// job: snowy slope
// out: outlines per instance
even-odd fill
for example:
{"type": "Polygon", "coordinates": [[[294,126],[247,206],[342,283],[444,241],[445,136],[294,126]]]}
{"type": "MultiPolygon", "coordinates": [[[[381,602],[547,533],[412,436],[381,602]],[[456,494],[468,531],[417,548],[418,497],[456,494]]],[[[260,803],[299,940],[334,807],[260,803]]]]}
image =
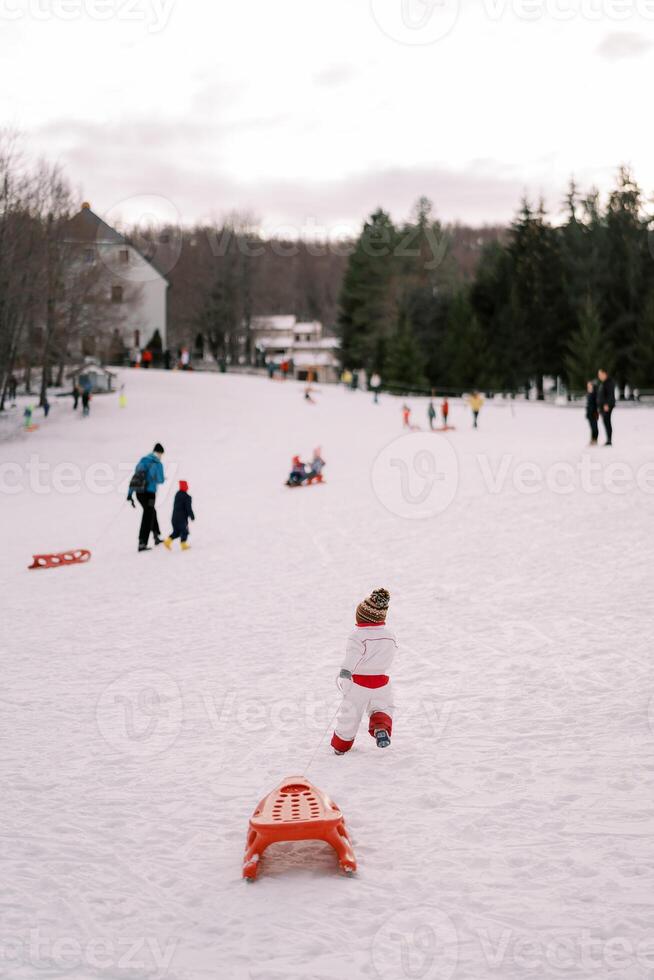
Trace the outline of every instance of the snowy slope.
{"type": "MultiPolygon", "coordinates": [[[[651,551],[654,413],[644,408],[616,411],[614,448],[587,450],[583,411],[530,404],[485,405],[477,432],[461,402],[452,404],[453,433],[410,436],[385,450],[401,432],[400,401],[328,388],[309,406],[299,386],[246,377],[126,372],[128,407],[121,411],[116,396],[93,399],[91,418],[82,421],[61,401],[37,432],[0,445],[3,526],[2,777],[0,976],[196,980],[355,980],[359,978],[614,977],[629,980],[654,977],[654,865],[651,551]],[[390,620],[402,647],[395,673],[398,702],[392,747],[381,752],[363,731],[351,755],[336,759],[327,745],[338,697],[334,682],[356,601],[380,584],[392,591],[390,620]],[[360,873],[351,881],[338,875],[334,856],[323,844],[281,845],[268,851],[256,884],[241,881],[240,865],[249,815],[260,798],[288,775],[305,773],[341,805],[354,842],[360,873]],[[164,443],[169,487],[187,478],[197,514],[189,551],[136,553],[138,515],[122,499],[133,464],[158,439],[164,443]],[[327,461],[326,486],[297,490],[282,487],[292,453],[307,455],[319,444],[327,461]],[[32,552],[91,547],[89,566],[27,573],[32,552]],[[569,479],[572,493],[556,492],[569,479]]],[[[172,494],[158,502],[162,526],[169,521],[172,494]]],[[[424,426],[426,402],[413,399],[414,421],[424,426]]]]}

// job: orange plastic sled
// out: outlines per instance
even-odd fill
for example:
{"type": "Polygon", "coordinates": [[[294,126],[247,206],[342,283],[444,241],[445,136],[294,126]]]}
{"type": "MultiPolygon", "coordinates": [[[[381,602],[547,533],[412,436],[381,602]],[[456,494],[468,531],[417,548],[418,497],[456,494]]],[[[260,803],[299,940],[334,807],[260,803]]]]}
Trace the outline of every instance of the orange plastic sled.
{"type": "Polygon", "coordinates": [[[80,563],[84,563],[89,561],[91,557],[91,551],[84,549],[77,549],[60,553],[33,555],[33,563],[27,569],[51,568],[80,563]]]}
{"type": "Polygon", "coordinates": [[[356,860],[345,824],[342,812],[330,798],[304,778],[305,777],[289,777],[259,803],[250,820],[243,866],[243,877],[249,880],[256,879],[261,857],[266,848],[275,842],[306,840],[323,840],[332,846],[338,855],[340,868],[349,875],[356,871],[356,860]]]}

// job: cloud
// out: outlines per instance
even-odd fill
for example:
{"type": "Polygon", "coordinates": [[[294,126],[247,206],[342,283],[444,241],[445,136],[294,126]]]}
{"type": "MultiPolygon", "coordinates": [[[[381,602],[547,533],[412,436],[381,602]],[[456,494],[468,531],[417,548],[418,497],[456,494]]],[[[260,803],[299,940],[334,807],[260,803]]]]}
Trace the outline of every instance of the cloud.
{"type": "Polygon", "coordinates": [[[329,179],[303,178],[293,174],[287,179],[261,177],[247,181],[227,169],[221,161],[220,146],[233,130],[248,126],[261,131],[261,145],[265,148],[278,121],[273,119],[240,120],[234,123],[182,120],[171,124],[151,118],[104,125],[65,118],[50,123],[31,135],[35,149],[61,162],[75,187],[79,187],[100,215],[119,205],[126,221],[131,220],[129,200],[138,203],[144,195],[155,195],[168,199],[185,224],[219,219],[232,211],[252,212],[269,232],[283,227],[298,234],[336,233],[336,229],[356,229],[375,208],[384,207],[398,221],[406,217],[421,194],[433,200],[435,213],[442,221],[460,221],[472,224],[507,222],[515,214],[525,189],[534,200],[542,194],[557,209],[564,190],[545,183],[514,164],[501,164],[491,159],[479,159],[460,169],[444,165],[371,168],[329,179]]]}
{"type": "Polygon", "coordinates": [[[654,46],[654,42],[634,32],[612,32],[605,37],[596,49],[597,54],[606,59],[612,61],[635,58],[642,56],[654,46]]]}
{"type": "Polygon", "coordinates": [[[314,76],[316,84],[321,87],[332,88],[344,84],[353,80],[357,73],[356,69],[351,65],[342,64],[340,65],[335,65],[325,68],[314,76]]]}

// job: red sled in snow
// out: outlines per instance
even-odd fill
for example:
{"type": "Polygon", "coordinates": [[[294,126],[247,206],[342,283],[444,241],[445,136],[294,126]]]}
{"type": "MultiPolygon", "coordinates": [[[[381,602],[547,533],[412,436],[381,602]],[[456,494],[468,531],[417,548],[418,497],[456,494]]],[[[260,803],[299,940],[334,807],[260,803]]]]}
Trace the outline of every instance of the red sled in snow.
{"type": "Polygon", "coordinates": [[[262,854],[271,844],[284,841],[321,840],[331,845],[337,853],[340,867],[347,875],[356,872],[356,860],[341,810],[329,797],[305,778],[306,777],[289,777],[259,803],[250,819],[243,866],[243,877],[251,881],[256,878],[262,854]]]}
{"type": "Polygon", "coordinates": [[[74,550],[58,553],[33,555],[33,562],[28,568],[29,570],[36,569],[60,567],[67,565],[86,563],[91,559],[91,552],[86,549],[74,549],[74,550]]]}
{"type": "Polygon", "coordinates": [[[436,432],[440,432],[455,431],[456,427],[448,425],[443,425],[445,426],[438,427],[431,430],[430,431],[436,432]]]}

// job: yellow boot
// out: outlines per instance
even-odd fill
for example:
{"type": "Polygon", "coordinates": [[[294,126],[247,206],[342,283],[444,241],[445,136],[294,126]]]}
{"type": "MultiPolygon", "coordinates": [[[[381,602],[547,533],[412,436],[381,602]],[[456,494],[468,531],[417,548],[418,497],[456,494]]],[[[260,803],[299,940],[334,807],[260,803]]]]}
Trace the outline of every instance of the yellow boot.
{"type": "Polygon", "coordinates": [[[181,544],[181,550],[187,550],[190,548],[190,544],[186,541],[182,541],[181,544]]]}
{"type": "Polygon", "coordinates": [[[165,547],[169,550],[171,550],[172,544],[172,538],[168,537],[163,542],[165,547]]]}

